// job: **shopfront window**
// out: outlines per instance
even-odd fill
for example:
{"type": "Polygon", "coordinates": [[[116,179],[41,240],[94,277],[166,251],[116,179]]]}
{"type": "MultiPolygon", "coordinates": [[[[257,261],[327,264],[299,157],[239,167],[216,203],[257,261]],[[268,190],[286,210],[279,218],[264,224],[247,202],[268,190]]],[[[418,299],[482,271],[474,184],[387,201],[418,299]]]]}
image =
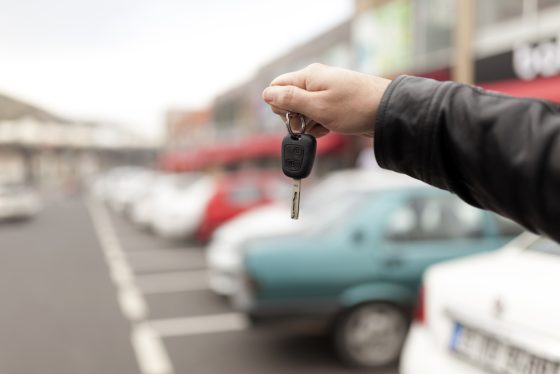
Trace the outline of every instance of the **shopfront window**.
{"type": "Polygon", "coordinates": [[[560,7],[560,0],[538,0],[537,6],[539,11],[542,10],[544,10],[553,7],[560,7]]]}
{"type": "Polygon", "coordinates": [[[524,0],[494,0],[490,1],[486,0],[477,0],[476,7],[476,24],[477,28],[483,28],[498,23],[522,18],[524,7],[524,0]]]}
{"type": "Polygon", "coordinates": [[[419,0],[414,3],[415,7],[416,22],[415,29],[415,53],[418,55],[427,55],[433,52],[436,52],[450,48],[452,41],[455,13],[455,2],[446,0],[419,0]]]}

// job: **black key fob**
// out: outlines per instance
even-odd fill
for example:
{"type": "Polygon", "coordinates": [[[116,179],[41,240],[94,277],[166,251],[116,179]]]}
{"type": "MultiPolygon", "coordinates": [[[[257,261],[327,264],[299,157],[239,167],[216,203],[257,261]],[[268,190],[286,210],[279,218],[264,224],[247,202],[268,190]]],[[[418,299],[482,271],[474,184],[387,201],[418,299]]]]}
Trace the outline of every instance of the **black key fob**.
{"type": "Polygon", "coordinates": [[[311,172],[314,162],[317,144],[315,137],[307,134],[298,134],[294,136],[288,135],[283,139],[281,153],[283,173],[288,177],[295,179],[302,179],[308,177],[311,172]]]}

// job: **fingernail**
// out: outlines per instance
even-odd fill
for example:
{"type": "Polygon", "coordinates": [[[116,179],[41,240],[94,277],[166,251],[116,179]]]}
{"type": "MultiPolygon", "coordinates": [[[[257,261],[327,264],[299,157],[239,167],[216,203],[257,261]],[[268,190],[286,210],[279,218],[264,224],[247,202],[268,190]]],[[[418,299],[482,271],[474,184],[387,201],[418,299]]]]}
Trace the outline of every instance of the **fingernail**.
{"type": "Polygon", "coordinates": [[[269,87],[265,89],[263,93],[263,99],[268,103],[270,103],[274,101],[275,99],[275,91],[273,87],[269,87]]]}

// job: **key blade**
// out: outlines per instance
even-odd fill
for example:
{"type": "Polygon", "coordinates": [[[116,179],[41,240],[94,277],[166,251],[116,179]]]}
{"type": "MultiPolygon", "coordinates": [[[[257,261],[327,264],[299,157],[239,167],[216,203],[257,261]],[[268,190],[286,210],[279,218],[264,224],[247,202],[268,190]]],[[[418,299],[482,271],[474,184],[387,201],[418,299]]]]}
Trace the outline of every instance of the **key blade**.
{"type": "Polygon", "coordinates": [[[301,190],[301,180],[299,179],[294,179],[293,182],[292,206],[291,213],[291,218],[295,220],[297,220],[299,217],[300,194],[301,190]]]}

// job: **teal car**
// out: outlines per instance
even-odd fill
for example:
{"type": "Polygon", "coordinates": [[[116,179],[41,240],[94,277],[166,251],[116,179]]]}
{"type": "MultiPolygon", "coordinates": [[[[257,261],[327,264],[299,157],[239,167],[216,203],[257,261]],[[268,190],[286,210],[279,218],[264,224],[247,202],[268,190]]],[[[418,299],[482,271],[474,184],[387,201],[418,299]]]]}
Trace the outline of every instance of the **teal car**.
{"type": "Polygon", "coordinates": [[[412,316],[417,293],[424,270],[433,263],[500,248],[522,230],[512,223],[491,213],[471,207],[452,194],[411,181],[407,178],[398,178],[393,183],[386,182],[370,191],[352,194],[333,202],[333,207],[328,214],[318,218],[314,226],[304,234],[262,239],[248,243],[245,252],[244,273],[239,274],[239,288],[233,299],[234,305],[260,324],[273,321],[306,319],[327,322],[339,356],[348,363],[361,366],[382,367],[393,363],[398,359],[412,316]]]}

